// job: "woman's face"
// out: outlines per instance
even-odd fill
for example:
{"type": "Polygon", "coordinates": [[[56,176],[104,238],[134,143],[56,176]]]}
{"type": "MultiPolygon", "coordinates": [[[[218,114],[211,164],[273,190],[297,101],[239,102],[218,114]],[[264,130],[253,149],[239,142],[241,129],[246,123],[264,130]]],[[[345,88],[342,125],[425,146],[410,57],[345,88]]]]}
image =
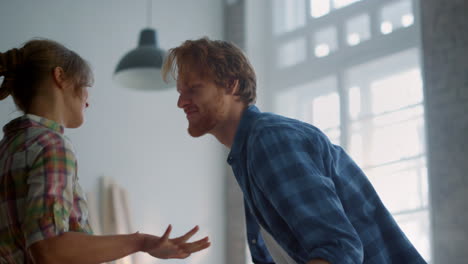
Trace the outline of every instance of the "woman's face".
{"type": "Polygon", "coordinates": [[[82,125],[84,121],[84,111],[88,106],[87,100],[88,100],[88,86],[76,87],[76,84],[70,84],[70,87],[67,87],[67,90],[65,102],[66,113],[65,118],[65,127],[70,128],[76,128],[82,125]]]}

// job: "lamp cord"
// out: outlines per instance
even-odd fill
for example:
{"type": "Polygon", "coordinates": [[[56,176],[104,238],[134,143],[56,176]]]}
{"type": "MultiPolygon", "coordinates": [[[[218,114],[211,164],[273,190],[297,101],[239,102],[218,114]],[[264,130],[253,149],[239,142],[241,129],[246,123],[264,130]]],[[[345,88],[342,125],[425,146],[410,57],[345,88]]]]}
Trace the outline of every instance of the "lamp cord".
{"type": "Polygon", "coordinates": [[[152,0],[147,0],[147,26],[150,27],[151,27],[152,21],[152,0]]]}

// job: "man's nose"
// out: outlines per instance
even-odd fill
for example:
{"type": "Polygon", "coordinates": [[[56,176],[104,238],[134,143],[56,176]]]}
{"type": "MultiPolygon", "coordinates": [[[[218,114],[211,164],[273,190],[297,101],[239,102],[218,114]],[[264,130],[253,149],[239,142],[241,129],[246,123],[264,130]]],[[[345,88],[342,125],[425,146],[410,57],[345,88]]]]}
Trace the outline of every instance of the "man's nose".
{"type": "Polygon", "coordinates": [[[180,94],[177,102],[177,106],[180,108],[183,108],[190,103],[190,99],[186,96],[182,94],[180,94]]]}

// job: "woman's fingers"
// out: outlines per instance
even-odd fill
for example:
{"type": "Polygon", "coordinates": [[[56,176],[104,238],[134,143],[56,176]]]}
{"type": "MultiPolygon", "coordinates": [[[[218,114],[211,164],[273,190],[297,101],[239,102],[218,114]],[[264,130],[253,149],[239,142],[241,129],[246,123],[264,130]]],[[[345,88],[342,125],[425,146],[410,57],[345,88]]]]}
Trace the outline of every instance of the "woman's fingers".
{"type": "Polygon", "coordinates": [[[161,238],[162,240],[166,240],[168,239],[172,229],[172,225],[169,225],[166,230],[162,237],[161,238]]]}
{"type": "Polygon", "coordinates": [[[200,227],[196,226],[193,228],[188,232],[182,236],[181,236],[177,238],[173,239],[174,242],[178,244],[180,243],[184,243],[190,239],[197,231],[198,233],[199,228],[200,227]]]}
{"type": "Polygon", "coordinates": [[[208,237],[206,237],[204,238],[194,242],[189,243],[185,243],[178,246],[185,252],[188,253],[192,253],[200,251],[209,247],[211,244],[208,237]]]}

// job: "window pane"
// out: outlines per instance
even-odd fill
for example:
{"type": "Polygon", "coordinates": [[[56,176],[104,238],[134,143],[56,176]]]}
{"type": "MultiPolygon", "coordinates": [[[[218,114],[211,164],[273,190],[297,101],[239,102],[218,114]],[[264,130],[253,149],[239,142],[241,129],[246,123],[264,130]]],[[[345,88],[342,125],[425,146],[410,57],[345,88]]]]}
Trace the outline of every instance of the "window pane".
{"type": "Polygon", "coordinates": [[[398,109],[406,106],[421,103],[423,99],[422,88],[422,82],[419,70],[417,69],[413,69],[408,71],[400,73],[375,81],[371,83],[372,105],[372,112],[375,114],[398,109]]]}
{"type": "Polygon", "coordinates": [[[361,0],[333,0],[333,4],[335,9],[341,8],[347,6],[356,2],[358,2],[361,0]]]}
{"type": "Polygon", "coordinates": [[[337,89],[337,81],[335,76],[329,76],[310,83],[287,89],[283,92],[276,93],[274,103],[275,111],[282,115],[297,119],[314,125],[325,131],[329,129],[337,129],[340,125],[340,101],[337,89]]]}
{"type": "Polygon", "coordinates": [[[408,158],[424,154],[425,137],[424,128],[424,122],[422,105],[419,106],[380,116],[351,123],[351,133],[350,152],[355,154],[353,154],[363,162],[359,164],[367,166],[373,166],[408,158]],[[364,145],[360,145],[362,140],[360,136],[366,139],[364,145]]]}
{"type": "Polygon", "coordinates": [[[337,37],[337,31],[335,26],[331,26],[325,28],[318,31],[314,34],[314,53],[316,57],[324,57],[337,50],[338,46],[337,37]]]}
{"type": "Polygon", "coordinates": [[[353,87],[349,89],[349,112],[351,119],[355,120],[356,119],[358,118],[361,113],[361,99],[360,88],[358,87],[353,87]]]}
{"type": "Polygon", "coordinates": [[[422,179],[421,168],[425,167],[423,158],[419,158],[410,160],[393,164],[365,170],[366,173],[383,202],[390,212],[395,213],[404,211],[421,209],[426,203],[421,187],[422,179]]]}
{"type": "Polygon", "coordinates": [[[281,115],[292,118],[301,120],[300,112],[300,108],[298,107],[299,103],[299,98],[297,94],[293,89],[292,91],[288,91],[279,93],[277,93],[274,99],[274,107],[276,112],[281,115]]]}
{"type": "Polygon", "coordinates": [[[326,95],[320,96],[313,99],[312,108],[312,124],[313,124],[321,129],[325,129],[339,126],[340,122],[340,107],[339,96],[337,92],[333,92],[326,95]]]}
{"type": "Polygon", "coordinates": [[[424,141],[423,143],[420,133],[423,125],[423,116],[418,119],[392,125],[379,127],[375,128],[371,136],[370,145],[371,143],[369,164],[375,165],[411,157],[422,154],[424,141]]]}
{"type": "Polygon", "coordinates": [[[304,38],[299,38],[292,41],[288,42],[284,44],[279,48],[278,57],[278,62],[277,62],[280,67],[287,67],[295,65],[305,60],[306,54],[306,43],[304,38]]]}
{"type": "Polygon", "coordinates": [[[370,31],[370,20],[369,15],[365,14],[351,18],[349,21],[346,22],[346,40],[348,45],[350,46],[354,46],[359,44],[364,41],[365,41],[371,38],[370,31]]]}
{"type": "Polygon", "coordinates": [[[422,198],[423,203],[422,207],[428,207],[429,205],[429,196],[428,179],[427,170],[428,172],[427,166],[422,166],[424,167],[421,167],[419,172],[421,175],[421,191],[423,199],[422,198]]]}
{"type": "Polygon", "coordinates": [[[410,0],[402,0],[390,3],[382,8],[381,13],[381,34],[388,34],[392,32],[396,29],[403,27],[407,27],[411,26],[414,22],[414,17],[412,9],[410,0]]]}
{"type": "Polygon", "coordinates": [[[422,105],[416,105],[418,106],[409,107],[405,109],[398,111],[390,113],[379,115],[374,117],[372,121],[374,127],[382,127],[387,126],[398,123],[404,122],[410,120],[415,120],[421,118],[423,115],[424,110],[422,105]]]}
{"type": "Polygon", "coordinates": [[[395,219],[403,231],[419,252],[426,261],[430,261],[430,241],[429,234],[430,236],[429,214],[427,209],[423,211],[410,214],[395,216],[395,219]]]}
{"type": "Polygon", "coordinates": [[[273,26],[275,34],[279,34],[295,30],[296,29],[305,25],[305,0],[289,0],[285,1],[283,0],[274,0],[273,5],[273,20],[274,24],[273,26]]]}
{"type": "Polygon", "coordinates": [[[330,0],[310,0],[310,15],[315,18],[317,18],[325,15],[329,13],[331,8],[330,4],[330,0]]]}
{"type": "Polygon", "coordinates": [[[352,133],[349,146],[350,151],[349,154],[356,163],[361,167],[363,167],[365,163],[364,162],[364,155],[363,136],[359,133],[352,133]]]}
{"type": "Polygon", "coordinates": [[[336,127],[338,128],[328,129],[323,131],[327,136],[333,144],[339,145],[340,143],[340,137],[341,133],[340,131],[340,127],[336,127]]]}

